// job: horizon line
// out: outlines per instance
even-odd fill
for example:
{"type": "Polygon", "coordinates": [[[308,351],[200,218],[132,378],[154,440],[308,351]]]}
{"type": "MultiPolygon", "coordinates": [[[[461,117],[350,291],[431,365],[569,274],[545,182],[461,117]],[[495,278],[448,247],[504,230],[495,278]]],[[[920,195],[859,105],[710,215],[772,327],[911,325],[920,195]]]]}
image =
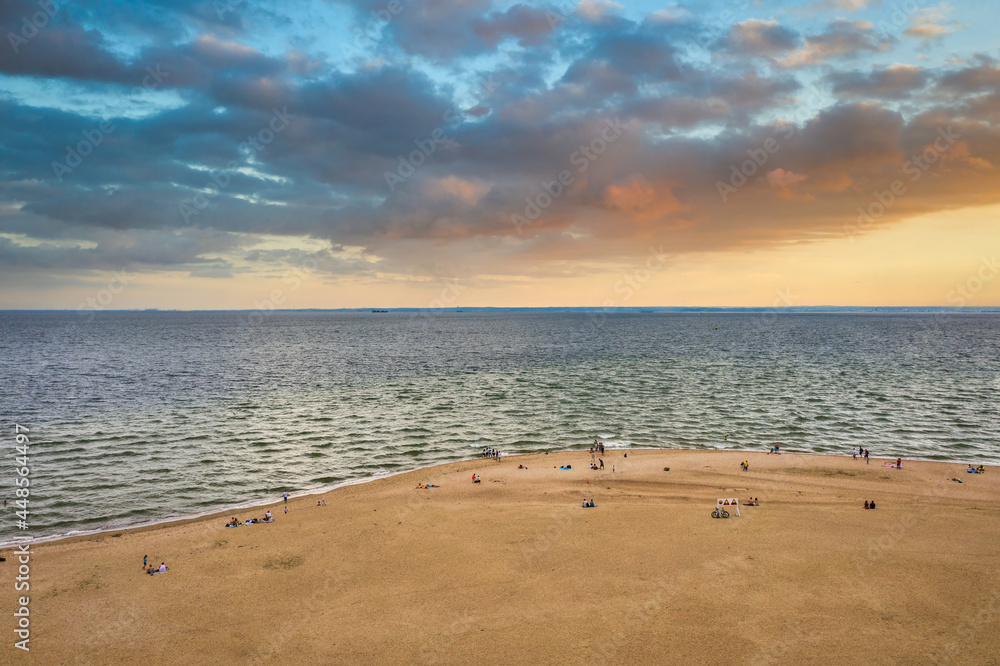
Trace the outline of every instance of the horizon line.
{"type": "Polygon", "coordinates": [[[212,308],[190,309],[168,308],[76,308],[0,308],[0,313],[26,312],[129,313],[158,312],[230,312],[234,313],[253,312],[279,313],[304,312],[358,312],[365,313],[422,312],[426,311],[459,313],[468,312],[591,312],[647,314],[666,313],[691,313],[704,312],[727,313],[762,312],[777,313],[855,313],[878,312],[919,313],[1000,313],[1000,305],[978,306],[848,306],[819,305],[815,306],[617,306],[610,307],[594,306],[467,306],[434,308],[428,307],[399,306],[395,307],[381,306],[326,308],[309,307],[297,308],[212,308]]]}

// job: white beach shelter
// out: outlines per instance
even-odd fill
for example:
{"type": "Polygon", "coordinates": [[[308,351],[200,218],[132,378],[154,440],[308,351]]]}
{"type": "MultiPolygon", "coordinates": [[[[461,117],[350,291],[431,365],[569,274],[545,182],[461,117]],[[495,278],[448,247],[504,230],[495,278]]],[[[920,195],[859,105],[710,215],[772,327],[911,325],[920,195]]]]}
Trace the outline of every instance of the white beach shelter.
{"type": "Polygon", "coordinates": [[[737,516],[740,516],[739,509],[739,502],[738,498],[724,498],[720,499],[717,499],[717,509],[723,509],[727,510],[730,508],[734,508],[737,516]]]}

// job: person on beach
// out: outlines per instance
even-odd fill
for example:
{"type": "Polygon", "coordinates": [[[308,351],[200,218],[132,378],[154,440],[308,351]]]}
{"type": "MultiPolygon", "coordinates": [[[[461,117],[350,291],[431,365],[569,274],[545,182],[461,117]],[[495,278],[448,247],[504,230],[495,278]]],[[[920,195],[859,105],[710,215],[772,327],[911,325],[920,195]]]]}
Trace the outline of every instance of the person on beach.
{"type": "Polygon", "coordinates": [[[142,567],[145,569],[147,568],[147,560],[148,556],[146,555],[144,555],[142,567]]]}
{"type": "Polygon", "coordinates": [[[167,567],[166,567],[165,563],[161,562],[161,564],[158,570],[159,573],[163,573],[167,571],[167,567]]]}
{"type": "Polygon", "coordinates": [[[869,502],[866,500],[865,499],[864,505],[864,509],[866,509],[866,510],[870,508],[869,506],[869,502]]]}
{"type": "Polygon", "coordinates": [[[287,491],[283,493],[283,498],[285,503],[287,504],[287,502],[289,495],[287,491]]]}
{"type": "Polygon", "coordinates": [[[600,463],[600,469],[603,470],[604,468],[604,464],[603,459],[599,459],[600,463]]]}
{"type": "Polygon", "coordinates": [[[871,509],[876,509],[875,501],[873,500],[872,500],[869,507],[871,509]]]}
{"type": "Polygon", "coordinates": [[[271,512],[268,510],[265,515],[266,520],[270,521],[272,516],[271,512]]]}
{"type": "Polygon", "coordinates": [[[288,510],[287,504],[284,508],[284,513],[287,514],[288,510]]]}
{"type": "Polygon", "coordinates": [[[852,455],[853,459],[857,460],[857,450],[858,449],[854,448],[852,450],[852,455]]]}
{"type": "Polygon", "coordinates": [[[901,469],[901,458],[897,458],[896,467],[897,469],[901,469]]]}
{"type": "Polygon", "coordinates": [[[869,452],[866,448],[864,451],[864,457],[866,461],[866,464],[870,464],[869,456],[869,452]]]}

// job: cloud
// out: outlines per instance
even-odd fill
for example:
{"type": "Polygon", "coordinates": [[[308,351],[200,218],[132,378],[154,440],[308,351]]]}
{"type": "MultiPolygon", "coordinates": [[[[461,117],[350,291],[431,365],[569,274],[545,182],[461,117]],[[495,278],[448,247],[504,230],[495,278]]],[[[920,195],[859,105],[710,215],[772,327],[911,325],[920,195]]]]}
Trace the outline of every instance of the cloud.
{"type": "Polygon", "coordinates": [[[850,11],[856,11],[867,8],[874,5],[880,4],[882,0],[823,0],[815,4],[819,7],[823,8],[840,9],[850,11]]]}
{"type": "MultiPolygon", "coordinates": [[[[813,34],[796,22],[752,19],[729,25],[679,10],[633,19],[611,4],[587,3],[549,22],[554,6],[496,5],[485,0],[434,0],[407,6],[381,29],[366,61],[343,62],[285,31],[310,15],[284,15],[253,26],[248,20],[266,9],[252,1],[241,7],[239,22],[215,25],[193,1],[170,7],[131,3],[121,18],[85,1],[66,6],[66,14],[29,42],[36,52],[3,53],[0,65],[21,86],[0,97],[0,263],[27,272],[65,277],[126,266],[218,277],[264,271],[301,260],[301,251],[260,249],[259,237],[318,240],[326,249],[318,270],[334,275],[413,276],[434,264],[465,265],[473,276],[565,274],[634,255],[659,238],[676,253],[732,250],[841,235],[845,219],[898,176],[903,162],[926,149],[943,126],[962,134],[947,158],[883,218],[889,223],[917,213],[998,201],[994,165],[1000,164],[1000,64],[983,54],[944,67],[842,63],[842,59],[883,56],[896,43],[865,22],[836,20],[813,34]],[[43,93],[57,80],[67,96],[127,94],[151,64],[169,73],[161,85],[177,97],[172,105],[153,106],[140,118],[128,117],[111,104],[103,117],[43,93]],[[540,215],[518,230],[510,221],[565,171],[572,177],[540,215]],[[103,120],[115,126],[68,174],[53,171],[103,120]],[[837,97],[805,108],[794,97],[818,76],[837,97]],[[290,123],[257,150],[247,144],[269,127],[276,108],[291,116],[290,123]],[[726,202],[717,188],[750,160],[752,175],[726,202]],[[200,195],[208,204],[188,221],[181,215],[180,205],[200,195]],[[160,18],[131,42],[123,37],[146,17],[160,18]],[[385,180],[403,166],[411,170],[394,189],[385,180]],[[600,139],[610,123],[622,130],[613,142],[600,139]],[[690,44],[715,45],[715,57],[707,58],[690,44]]],[[[350,2],[354,25],[384,4],[350,2]]],[[[16,25],[30,4],[5,5],[4,25],[16,25]]]]}
{"type": "Polygon", "coordinates": [[[914,12],[909,21],[910,25],[903,33],[908,36],[920,39],[926,42],[932,42],[940,40],[964,26],[948,19],[949,14],[953,11],[952,7],[945,3],[936,6],[921,8],[914,12]]]}
{"type": "Polygon", "coordinates": [[[929,79],[928,73],[921,68],[913,65],[896,64],[888,67],[874,67],[867,73],[856,71],[832,72],[825,79],[833,84],[833,93],[843,97],[856,97],[880,99],[903,99],[911,96],[913,92],[924,87],[929,79]]]}
{"type": "Polygon", "coordinates": [[[824,64],[833,58],[854,58],[863,53],[881,53],[889,50],[896,40],[890,36],[877,34],[872,23],[867,21],[851,21],[839,19],[830,23],[825,32],[805,37],[805,46],[778,60],[779,64],[785,67],[794,68],[824,64]]]}
{"type": "Polygon", "coordinates": [[[585,20],[592,21],[601,21],[609,14],[618,12],[624,9],[624,5],[610,0],[581,0],[577,6],[577,11],[585,20]]]}
{"type": "Polygon", "coordinates": [[[719,42],[718,47],[733,54],[758,56],[773,56],[796,47],[800,41],[798,33],[781,25],[776,21],[767,21],[756,19],[750,19],[733,25],[725,36],[719,42]]]}

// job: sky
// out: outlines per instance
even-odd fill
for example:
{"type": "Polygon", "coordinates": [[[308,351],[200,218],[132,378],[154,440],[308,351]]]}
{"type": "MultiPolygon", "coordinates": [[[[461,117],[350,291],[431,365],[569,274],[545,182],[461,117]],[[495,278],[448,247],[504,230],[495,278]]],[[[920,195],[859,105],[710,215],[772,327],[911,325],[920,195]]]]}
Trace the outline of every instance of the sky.
{"type": "Polygon", "coordinates": [[[4,0],[0,13],[0,309],[224,309],[501,306],[999,306],[1000,291],[1000,38],[990,4],[976,0],[740,0],[666,3],[599,0],[529,3],[476,0],[135,0],[130,2],[4,0]]]}

